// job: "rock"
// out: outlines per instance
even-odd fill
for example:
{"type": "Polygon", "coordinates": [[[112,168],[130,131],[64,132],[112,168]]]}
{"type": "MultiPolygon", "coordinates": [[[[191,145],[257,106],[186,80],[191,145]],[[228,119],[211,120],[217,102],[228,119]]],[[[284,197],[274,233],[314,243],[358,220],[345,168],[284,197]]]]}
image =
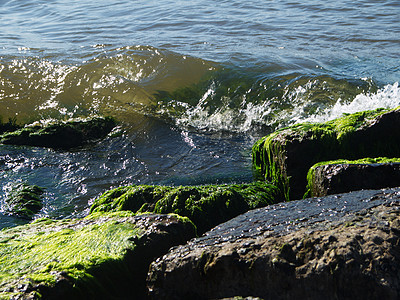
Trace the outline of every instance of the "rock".
{"type": "Polygon", "coordinates": [[[0,136],[0,144],[19,145],[23,145],[54,148],[57,149],[69,149],[82,146],[87,143],[106,137],[116,125],[116,123],[114,119],[110,117],[93,117],[95,118],[81,119],[74,119],[64,122],[57,122],[48,124],[44,124],[35,123],[24,127],[15,131],[5,133],[0,136]]]}
{"type": "Polygon", "coordinates": [[[16,122],[16,118],[9,118],[8,122],[4,123],[2,120],[2,118],[0,115],[0,134],[4,134],[3,133],[17,130],[21,128],[16,122]]]}
{"type": "Polygon", "coordinates": [[[251,209],[283,201],[283,197],[280,193],[278,188],[270,184],[262,182],[256,182],[248,184],[216,185],[192,186],[181,186],[177,187],[165,186],[136,185],[117,188],[106,192],[93,203],[90,212],[104,212],[128,210],[134,212],[173,213],[190,218],[196,226],[199,234],[203,233],[216,225],[232,218],[251,209]]]}
{"type": "Polygon", "coordinates": [[[306,186],[306,176],[310,167],[318,162],[344,158],[349,159],[358,159],[366,157],[400,157],[400,130],[393,130],[400,127],[400,109],[388,110],[379,109],[374,111],[366,111],[348,115],[338,119],[324,123],[307,123],[299,124],[279,130],[259,140],[253,147],[253,165],[259,176],[279,186],[285,194],[287,199],[300,199],[304,194],[306,186]]]}
{"type": "Polygon", "coordinates": [[[282,203],[250,211],[214,228],[203,236],[190,241],[185,245],[173,248],[165,255],[157,259],[151,264],[147,280],[149,294],[152,299],[214,299],[251,296],[267,299],[399,299],[400,295],[400,188],[389,190],[361,191],[338,195],[282,203]]]}
{"type": "Polygon", "coordinates": [[[40,219],[29,224],[0,231],[0,299],[142,299],[145,295],[145,280],[149,265],[154,258],[163,254],[172,246],[184,243],[195,235],[195,228],[188,219],[173,215],[135,215],[129,212],[120,212],[107,214],[95,214],[83,219],[53,220],[47,219],[40,219]]]}
{"type": "Polygon", "coordinates": [[[340,160],[318,163],[311,167],[307,176],[308,186],[308,195],[316,197],[353,191],[364,189],[376,189],[400,186],[400,158],[389,159],[387,158],[368,158],[353,161],[345,160],[340,160]]]}
{"type": "Polygon", "coordinates": [[[35,185],[29,185],[21,183],[14,186],[5,201],[5,211],[10,214],[13,215],[28,219],[32,219],[32,217],[42,209],[43,205],[41,197],[44,192],[43,189],[35,185]]]}

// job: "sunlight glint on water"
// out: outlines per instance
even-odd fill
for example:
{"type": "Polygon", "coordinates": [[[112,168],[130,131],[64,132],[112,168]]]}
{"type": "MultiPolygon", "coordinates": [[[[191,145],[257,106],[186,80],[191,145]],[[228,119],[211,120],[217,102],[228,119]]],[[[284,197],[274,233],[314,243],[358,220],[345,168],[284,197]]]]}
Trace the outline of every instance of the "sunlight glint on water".
{"type": "MultiPolygon", "coordinates": [[[[342,114],[381,107],[399,107],[400,5],[395,1],[285,1],[173,1],[67,1],[63,0],[47,1],[9,0],[0,2],[0,115],[3,121],[14,119],[21,123],[95,115],[112,115],[120,121],[125,134],[117,138],[109,138],[95,145],[71,152],[26,147],[0,146],[0,203],[3,210],[7,190],[12,182],[25,182],[46,188],[45,206],[38,216],[64,217],[85,215],[92,200],[108,188],[129,184],[196,184],[252,181],[250,149],[256,140],[274,130],[297,122],[330,120],[342,114]]],[[[21,222],[3,212],[0,218],[1,226],[9,226],[21,222]]]]}

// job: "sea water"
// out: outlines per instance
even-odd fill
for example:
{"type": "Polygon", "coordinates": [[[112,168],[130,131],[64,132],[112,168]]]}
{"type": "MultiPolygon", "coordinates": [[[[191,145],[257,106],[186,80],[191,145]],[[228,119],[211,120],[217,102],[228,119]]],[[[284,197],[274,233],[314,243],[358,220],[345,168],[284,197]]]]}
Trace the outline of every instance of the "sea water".
{"type": "Polygon", "coordinates": [[[100,0],[96,1],[58,0],[0,0],[0,115],[3,121],[13,118],[21,124],[37,121],[99,115],[114,116],[119,122],[124,134],[71,152],[31,147],[0,146],[0,227],[11,226],[25,221],[6,215],[4,201],[16,181],[45,187],[44,207],[37,217],[48,216],[58,218],[83,216],[94,199],[108,189],[129,184],[164,184],[177,185],[217,183],[248,182],[253,180],[251,165],[251,146],[259,138],[281,127],[304,121],[325,121],[348,113],[381,107],[400,106],[400,1],[318,1],[314,0],[296,1],[238,1],[176,1],[160,0],[156,1],[100,0]]]}

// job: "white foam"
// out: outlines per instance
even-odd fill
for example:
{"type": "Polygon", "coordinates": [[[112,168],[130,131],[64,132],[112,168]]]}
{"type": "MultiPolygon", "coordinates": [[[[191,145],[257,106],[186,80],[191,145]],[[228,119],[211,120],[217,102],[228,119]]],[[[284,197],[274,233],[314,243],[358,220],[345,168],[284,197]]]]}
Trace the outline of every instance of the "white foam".
{"type": "Polygon", "coordinates": [[[340,117],[345,113],[353,113],[368,110],[373,110],[379,108],[394,108],[400,106],[400,89],[399,84],[397,81],[396,83],[387,85],[375,93],[359,94],[351,102],[345,103],[340,99],[331,107],[327,108],[320,112],[314,115],[304,117],[304,106],[300,106],[292,112],[292,116],[296,123],[303,122],[325,122],[340,117]]]}
{"type": "Polygon", "coordinates": [[[360,94],[355,97],[352,101],[344,103],[340,98],[335,104],[325,108],[317,108],[314,114],[310,115],[309,110],[310,101],[308,101],[306,93],[310,86],[300,86],[288,94],[289,100],[292,105],[290,108],[283,109],[276,105],[276,100],[271,100],[267,99],[258,103],[247,102],[244,94],[242,104],[238,107],[230,108],[230,99],[222,96],[220,106],[216,109],[212,111],[209,101],[216,93],[213,86],[205,92],[203,96],[195,106],[177,101],[168,105],[175,108],[180,107],[181,114],[177,115],[171,115],[167,108],[163,107],[157,112],[161,115],[165,113],[174,119],[177,125],[184,128],[193,127],[200,130],[243,132],[253,129],[255,125],[263,124],[275,128],[285,126],[296,123],[305,122],[323,122],[340,117],[345,113],[353,113],[366,110],[371,110],[379,108],[394,108],[400,105],[400,88],[398,82],[388,85],[374,93],[360,94]]]}
{"type": "Polygon", "coordinates": [[[265,118],[271,111],[268,100],[260,104],[256,104],[244,101],[239,109],[238,107],[233,108],[229,107],[230,101],[229,97],[222,97],[221,102],[221,106],[211,113],[208,101],[207,103],[208,98],[213,96],[215,92],[211,87],[203,96],[197,104],[196,106],[190,107],[186,104],[180,103],[181,107],[185,106],[186,108],[185,113],[179,116],[175,120],[177,125],[185,127],[193,127],[202,130],[241,132],[245,132],[251,129],[254,123],[263,123],[265,118]]]}

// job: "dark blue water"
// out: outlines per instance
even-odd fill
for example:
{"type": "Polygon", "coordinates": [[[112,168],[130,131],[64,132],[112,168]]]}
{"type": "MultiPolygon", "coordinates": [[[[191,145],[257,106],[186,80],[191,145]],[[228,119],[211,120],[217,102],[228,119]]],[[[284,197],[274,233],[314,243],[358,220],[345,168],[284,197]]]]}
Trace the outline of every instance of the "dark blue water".
{"type": "Polygon", "coordinates": [[[279,127],[302,121],[320,121],[335,118],[343,113],[382,107],[400,106],[400,89],[398,85],[400,74],[400,1],[217,1],[73,1],[57,0],[38,1],[14,0],[0,2],[0,115],[3,119],[16,118],[19,123],[93,115],[112,115],[120,121],[125,134],[118,138],[110,138],[85,150],[65,152],[37,148],[0,146],[0,201],[3,213],[0,218],[1,226],[8,226],[20,221],[7,215],[4,201],[13,183],[21,181],[46,187],[45,206],[39,216],[63,217],[84,215],[93,199],[109,188],[127,184],[145,183],[158,184],[193,184],[252,181],[250,149],[255,140],[279,127]]]}

